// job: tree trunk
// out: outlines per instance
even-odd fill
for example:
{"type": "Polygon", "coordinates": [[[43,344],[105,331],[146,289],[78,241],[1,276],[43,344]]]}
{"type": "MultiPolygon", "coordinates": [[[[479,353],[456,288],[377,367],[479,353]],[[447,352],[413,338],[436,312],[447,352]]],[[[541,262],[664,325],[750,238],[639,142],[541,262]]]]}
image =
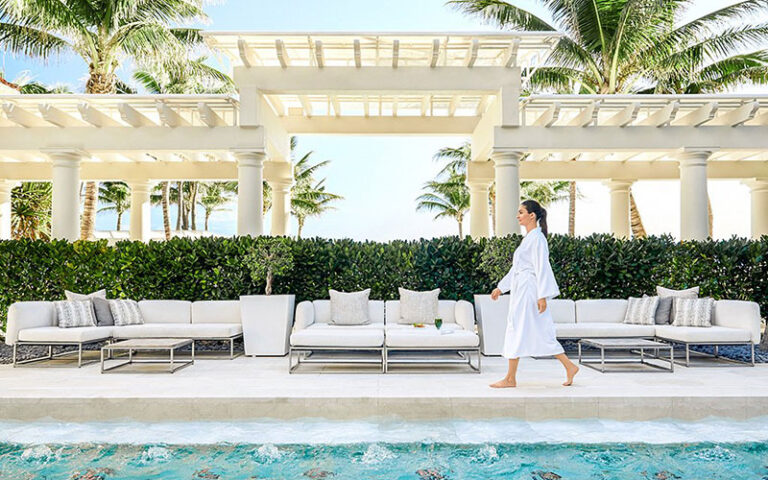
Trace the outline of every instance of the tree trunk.
{"type": "Polygon", "coordinates": [[[713,236],[713,213],[709,194],[707,195],[708,221],[708,233],[710,238],[714,237],[713,236]]]}
{"type": "Polygon", "coordinates": [[[95,70],[93,65],[91,64],[89,68],[89,77],[86,84],[85,91],[90,94],[113,94],[117,92],[116,83],[117,77],[113,74],[99,72],[95,70]]]}
{"type": "Polygon", "coordinates": [[[191,230],[197,230],[196,219],[196,202],[199,182],[192,182],[191,193],[190,205],[191,225],[191,230]]]}
{"type": "Polygon", "coordinates": [[[460,239],[463,238],[462,233],[462,222],[459,218],[459,220],[457,220],[458,226],[458,234],[460,239]]]}
{"type": "Polygon", "coordinates": [[[183,214],[183,196],[182,192],[183,188],[183,182],[178,180],[177,185],[177,216],[176,229],[178,232],[181,228],[181,221],[183,214]]]}
{"type": "Polygon", "coordinates": [[[297,233],[297,239],[301,237],[304,221],[303,217],[297,217],[298,226],[297,233]]]}
{"type": "Polygon", "coordinates": [[[209,229],[209,223],[210,211],[206,210],[205,212],[204,225],[204,230],[207,232],[209,229]]]}
{"type": "Polygon", "coordinates": [[[489,197],[491,216],[491,226],[490,228],[491,236],[495,236],[496,210],[496,199],[495,184],[492,184],[489,190],[489,197]]]}
{"type": "Polygon", "coordinates": [[[95,216],[98,199],[98,182],[90,181],[86,183],[83,214],[81,220],[81,227],[80,236],[81,240],[87,240],[92,238],[93,234],[95,216]]]}
{"type": "Polygon", "coordinates": [[[630,207],[630,215],[632,235],[635,238],[645,238],[647,234],[644,228],[641,216],[635,202],[634,197],[630,189],[629,193],[630,207]]]}
{"type": "Polygon", "coordinates": [[[272,273],[271,269],[268,269],[267,272],[266,279],[265,294],[267,295],[271,295],[272,287],[272,273]]]}
{"type": "Polygon", "coordinates": [[[575,224],[576,202],[576,196],[577,190],[575,181],[571,181],[569,184],[569,217],[568,232],[570,236],[575,237],[575,224]]]}
{"type": "Polygon", "coordinates": [[[117,218],[116,229],[118,231],[122,230],[121,229],[121,222],[122,212],[118,212],[117,218]]]}
{"type": "Polygon", "coordinates": [[[170,240],[171,236],[170,220],[169,215],[169,192],[170,182],[165,180],[162,185],[162,198],[161,200],[163,216],[163,222],[165,238],[166,240],[170,240]]]}

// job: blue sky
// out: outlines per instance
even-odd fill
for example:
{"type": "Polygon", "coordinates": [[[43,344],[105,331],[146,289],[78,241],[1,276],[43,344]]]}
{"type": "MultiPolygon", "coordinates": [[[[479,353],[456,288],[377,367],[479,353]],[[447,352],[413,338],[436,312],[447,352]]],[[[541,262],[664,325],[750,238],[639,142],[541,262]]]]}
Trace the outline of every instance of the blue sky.
{"type": "MultiPolygon", "coordinates": [[[[332,163],[323,172],[329,191],[345,196],[334,211],[307,221],[303,236],[343,237],[377,240],[428,237],[457,234],[457,225],[453,220],[433,220],[431,213],[415,211],[416,197],[422,193],[421,186],[441,168],[431,157],[441,146],[458,146],[464,139],[460,137],[429,137],[301,136],[299,141],[298,155],[313,150],[315,160],[330,159],[332,163]]],[[[228,0],[216,2],[206,7],[211,21],[202,27],[208,30],[305,31],[484,31],[495,29],[446,6],[444,0],[284,0],[278,3],[255,0],[228,0]]],[[[677,181],[637,182],[633,188],[638,205],[649,233],[679,235],[679,186],[677,181]]],[[[714,237],[745,236],[749,234],[749,190],[737,181],[710,181],[710,190],[715,218],[714,237]]],[[[66,83],[75,91],[82,91],[87,67],[80,58],[67,56],[45,63],[3,54],[2,70],[11,81],[27,71],[35,80],[48,84],[66,83]]],[[[577,235],[609,231],[608,189],[598,182],[580,182],[579,187],[583,197],[577,204],[577,235]]],[[[235,206],[230,205],[228,210],[214,214],[211,221],[213,232],[232,235],[235,230],[235,206]]],[[[567,232],[567,205],[563,203],[550,207],[550,230],[562,233],[567,232]]],[[[690,13],[700,14],[732,2],[703,0],[695,3],[690,13]]],[[[114,215],[105,213],[97,218],[97,229],[114,229],[114,215]]],[[[543,11],[533,0],[522,0],[514,3],[542,15],[543,11]]],[[[160,211],[154,211],[152,228],[161,229],[160,211]]],[[[125,80],[131,76],[126,68],[119,73],[125,80]]],[[[265,227],[268,233],[270,219],[267,215],[265,227]]],[[[127,230],[127,215],[122,223],[127,230]]],[[[465,232],[470,224],[466,219],[465,232]]]]}

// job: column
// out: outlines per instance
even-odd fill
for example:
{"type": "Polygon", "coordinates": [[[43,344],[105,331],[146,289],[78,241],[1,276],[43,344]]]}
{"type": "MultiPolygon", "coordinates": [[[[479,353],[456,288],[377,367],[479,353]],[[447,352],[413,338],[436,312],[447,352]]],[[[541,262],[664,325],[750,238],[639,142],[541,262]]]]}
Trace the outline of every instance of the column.
{"type": "Polygon", "coordinates": [[[292,180],[282,180],[280,181],[268,181],[272,191],[271,222],[271,230],[270,234],[273,236],[283,236],[288,234],[290,216],[291,212],[290,197],[290,189],[292,185],[292,180]]]}
{"type": "Polygon", "coordinates": [[[516,150],[496,150],[491,154],[495,167],[496,199],[496,216],[495,235],[500,237],[509,235],[513,233],[520,233],[519,225],[516,218],[521,199],[520,197],[519,162],[524,152],[516,150]]]}
{"type": "Polygon", "coordinates": [[[0,240],[8,240],[12,238],[11,213],[11,192],[16,182],[10,181],[0,181],[0,240]]]}
{"type": "Polygon", "coordinates": [[[618,180],[612,179],[604,183],[610,189],[610,209],[611,233],[618,238],[630,238],[630,205],[629,198],[630,188],[634,181],[632,180],[618,180]]]}
{"type": "Polygon", "coordinates": [[[490,236],[489,219],[489,195],[490,183],[482,181],[472,181],[468,180],[467,184],[469,188],[470,198],[470,236],[475,239],[483,237],[486,238],[490,236]]]}
{"type": "Polygon", "coordinates": [[[707,204],[708,200],[707,187],[707,161],[713,151],[709,149],[687,149],[679,155],[681,208],[681,240],[706,240],[709,234],[708,213],[707,204]]]}
{"type": "Polygon", "coordinates": [[[265,153],[254,150],[252,151],[238,151],[234,153],[238,163],[238,179],[237,234],[242,236],[247,235],[258,236],[263,234],[263,165],[265,158],[265,153]]]}
{"type": "Polygon", "coordinates": [[[52,161],[52,187],[51,238],[75,241],[80,238],[80,200],[79,196],[80,184],[80,165],[81,155],[78,151],[66,150],[46,152],[52,161]]]}
{"type": "Polygon", "coordinates": [[[758,239],[764,235],[768,235],[768,178],[756,178],[743,182],[750,188],[751,194],[751,238],[758,239]]]}
{"type": "Polygon", "coordinates": [[[130,223],[130,238],[137,241],[148,242],[151,237],[151,193],[153,185],[152,182],[146,181],[128,182],[131,192],[130,223]]]}

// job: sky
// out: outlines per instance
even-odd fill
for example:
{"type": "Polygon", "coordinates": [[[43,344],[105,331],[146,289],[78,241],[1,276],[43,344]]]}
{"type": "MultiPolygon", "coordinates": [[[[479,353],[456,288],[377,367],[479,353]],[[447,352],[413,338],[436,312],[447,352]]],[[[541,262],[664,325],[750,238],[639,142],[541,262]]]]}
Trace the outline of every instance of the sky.
{"type": "MultiPolygon", "coordinates": [[[[423,193],[422,186],[434,177],[442,166],[431,158],[443,146],[458,146],[467,138],[442,136],[316,136],[304,135],[299,137],[297,156],[312,150],[314,161],[331,160],[330,165],[319,172],[319,176],[326,177],[327,190],[345,197],[336,204],[336,209],[306,221],[302,236],[384,241],[395,239],[414,239],[459,234],[456,222],[450,219],[433,219],[434,213],[416,211],[416,198],[423,193]]],[[[254,0],[220,0],[205,7],[211,20],[202,28],[221,31],[420,31],[424,32],[467,31],[494,31],[494,27],[464,15],[445,5],[445,0],[283,0],[277,3],[254,0]]],[[[632,189],[647,232],[652,235],[669,234],[678,238],[680,233],[679,186],[678,181],[638,181],[632,189]]],[[[715,238],[749,237],[750,200],[748,188],[737,181],[710,180],[709,187],[714,219],[713,234],[715,238]]],[[[68,84],[73,91],[82,91],[87,67],[79,57],[67,56],[44,63],[3,53],[2,68],[6,78],[13,80],[25,75],[46,84],[68,84]]],[[[610,232],[610,207],[608,189],[600,182],[578,182],[580,197],[576,206],[576,235],[610,232]]],[[[232,204],[211,217],[211,231],[229,236],[236,231],[236,206],[232,204]]],[[[550,231],[554,233],[568,233],[568,206],[566,201],[550,206],[548,216],[550,231]]],[[[693,4],[689,15],[699,15],[734,2],[722,0],[699,0],[693,4]]],[[[114,213],[98,214],[96,226],[99,230],[114,230],[114,213]]],[[[535,0],[521,0],[513,3],[541,15],[546,14],[535,0]]],[[[153,229],[162,230],[160,210],[153,210],[153,229]]],[[[118,73],[124,79],[131,77],[128,65],[118,73]]],[[[464,220],[464,234],[469,232],[469,217],[464,220]]],[[[267,213],[264,232],[269,232],[270,217],[267,213]]],[[[123,229],[128,229],[127,214],[123,219],[123,229]]],[[[292,233],[297,231],[293,220],[292,233]]]]}

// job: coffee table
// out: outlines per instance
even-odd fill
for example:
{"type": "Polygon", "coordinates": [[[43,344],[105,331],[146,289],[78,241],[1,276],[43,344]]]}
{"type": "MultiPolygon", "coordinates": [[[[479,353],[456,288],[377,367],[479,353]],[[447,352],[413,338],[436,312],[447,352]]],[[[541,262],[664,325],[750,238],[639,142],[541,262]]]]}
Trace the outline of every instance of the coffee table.
{"type": "Polygon", "coordinates": [[[122,368],[134,364],[155,364],[168,365],[168,369],[145,371],[141,373],[171,373],[188,366],[194,364],[195,350],[193,339],[168,338],[162,339],[145,338],[147,339],[132,339],[120,341],[106,345],[101,348],[101,373],[117,371],[138,373],[135,369],[124,369],[122,368]],[[167,360],[163,358],[139,359],[134,358],[134,352],[145,352],[148,351],[167,351],[169,355],[167,360]],[[114,353],[128,351],[128,360],[105,368],[105,354],[109,354],[110,359],[114,357],[114,353]],[[174,350],[192,344],[191,358],[180,360],[174,358],[174,350]]]}
{"type": "Polygon", "coordinates": [[[606,364],[640,364],[657,369],[674,372],[674,354],[673,345],[652,340],[633,338],[588,338],[578,341],[578,359],[579,363],[602,373],[613,371],[650,371],[648,370],[606,370],[606,364]],[[582,359],[582,345],[594,347],[600,349],[600,361],[582,359]],[[610,359],[606,360],[605,355],[606,350],[613,351],[626,351],[630,356],[617,359],[610,359]],[[646,357],[655,359],[669,364],[669,367],[647,362],[646,357]],[[666,357],[660,355],[663,350],[669,353],[666,357]],[[654,353],[645,353],[651,351],[654,353]]]}

